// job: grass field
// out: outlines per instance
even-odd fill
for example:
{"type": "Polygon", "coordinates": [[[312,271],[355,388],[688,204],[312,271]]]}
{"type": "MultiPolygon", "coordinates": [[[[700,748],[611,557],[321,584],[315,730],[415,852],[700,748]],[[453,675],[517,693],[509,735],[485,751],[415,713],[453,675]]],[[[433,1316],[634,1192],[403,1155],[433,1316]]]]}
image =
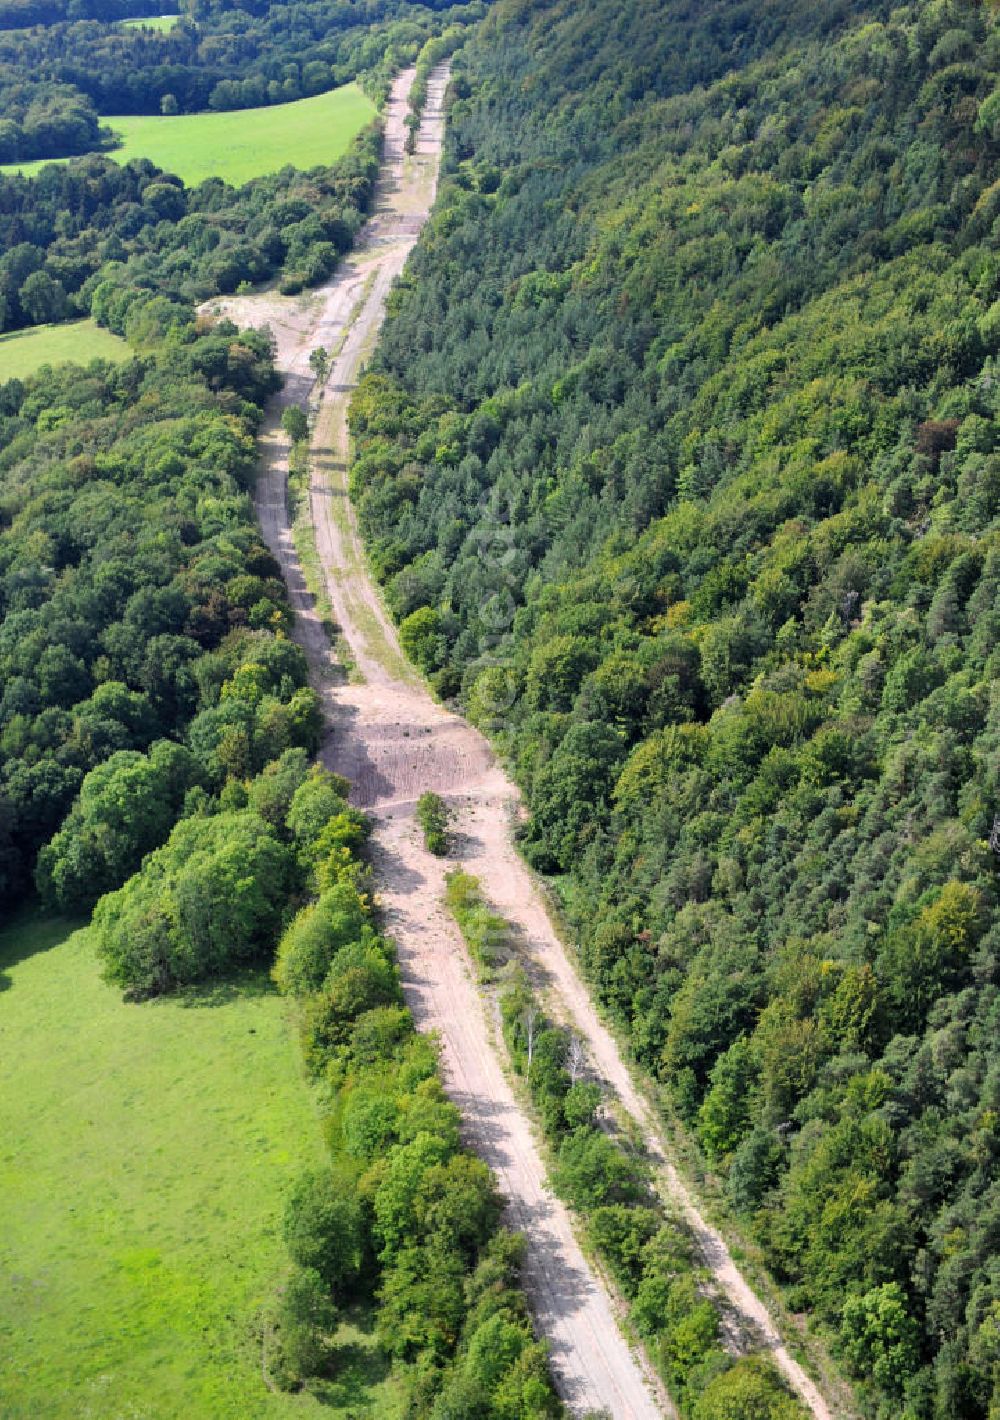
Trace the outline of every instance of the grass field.
{"type": "Polygon", "coordinates": [[[149,29],[168,34],[180,22],[180,16],[175,14],[149,17],[128,19],[121,22],[124,27],[149,29]]]}
{"type": "Polygon", "coordinates": [[[284,1396],[265,1389],[253,1322],[287,1263],[279,1223],[287,1188],[299,1171],[324,1157],[320,1132],[284,1001],[262,985],[220,989],[213,995],[127,1006],[101,981],[87,933],[46,918],[26,915],[0,934],[0,1198],[0,1410],[5,1420],[273,1420],[395,1414],[392,1389],[366,1336],[351,1328],[339,1338],[337,1377],[322,1395],[284,1396]]]}
{"type": "Polygon", "coordinates": [[[0,382],[30,374],[45,364],[57,364],[69,361],[84,364],[97,357],[112,360],[128,358],[130,351],[125,341],[97,325],[90,319],[54,325],[44,325],[0,335],[0,382]]]}
{"type": "MultiPolygon", "coordinates": [[[[290,164],[303,169],[332,162],[344,152],[353,137],[373,118],[376,108],[355,83],[322,94],[287,104],[233,111],[162,117],[137,115],[101,118],[122,138],[122,145],[105,155],[120,163],[142,156],[193,185],[215,175],[236,186],[290,164]]],[[[44,160],[0,166],[0,173],[34,174],[46,164],[44,160]]]]}

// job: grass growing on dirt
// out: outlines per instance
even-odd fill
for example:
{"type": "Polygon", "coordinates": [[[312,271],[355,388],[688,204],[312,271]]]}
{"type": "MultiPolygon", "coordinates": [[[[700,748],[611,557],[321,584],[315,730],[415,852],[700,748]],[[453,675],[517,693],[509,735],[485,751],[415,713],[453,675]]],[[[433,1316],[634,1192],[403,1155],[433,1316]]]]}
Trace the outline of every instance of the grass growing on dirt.
{"type": "Polygon", "coordinates": [[[123,27],[134,28],[143,28],[153,30],[162,33],[169,33],[180,21],[180,16],[175,14],[140,18],[125,19],[121,23],[123,27]]]}
{"type": "Polygon", "coordinates": [[[508,922],[490,908],[482,891],[480,880],[460,869],[454,869],[446,875],[445,905],[457,923],[468,948],[477,965],[481,982],[492,981],[499,960],[505,955],[510,942],[511,930],[508,922]]]}
{"type": "Polygon", "coordinates": [[[89,319],[60,324],[44,325],[0,335],[0,382],[30,374],[45,364],[58,364],[70,361],[84,365],[94,358],[121,360],[128,358],[131,352],[127,343],[89,319]]]}
{"type": "Polygon", "coordinates": [[[308,440],[291,445],[288,462],[287,502],[293,542],[307,590],[313,599],[316,613],[334,651],[334,658],[324,662],[320,673],[332,683],[341,684],[349,679],[354,666],[349,649],[337,626],[323,568],[319,558],[310,508],[310,454],[308,440]]]}
{"type": "Polygon", "coordinates": [[[344,1331],[337,1375],[324,1398],[273,1394],[264,1387],[254,1321],[288,1264],[280,1224],[287,1189],[300,1171],[324,1159],[320,1132],[283,1001],[262,981],[130,1007],[102,981],[87,933],[39,916],[24,916],[0,934],[0,1046],[5,1070],[0,1102],[0,1195],[5,1201],[0,1243],[0,1392],[5,1420],[127,1417],[144,1420],[257,1420],[345,1415],[344,1407],[372,1404],[379,1415],[393,1414],[392,1394],[369,1338],[355,1328],[344,1331]]]}
{"type": "MultiPolygon", "coordinates": [[[[352,83],[319,95],[286,104],[238,110],[163,117],[144,115],[112,116],[103,119],[122,140],[121,146],[105,154],[121,164],[135,158],[147,158],[159,167],[177,175],[193,187],[208,177],[218,177],[237,186],[289,164],[301,169],[331,163],[346,150],[351,140],[375,115],[375,107],[357,85],[352,83]]],[[[0,173],[35,174],[48,160],[0,166],[0,173]]]]}
{"type": "MultiPolygon", "coordinates": [[[[343,447],[343,441],[336,415],[337,397],[324,402],[319,411],[313,440],[314,458],[324,477],[330,496],[330,513],[341,534],[341,563],[331,572],[350,590],[368,586],[377,598],[378,591],[365,566],[363,549],[352,527],[346,469],[348,456],[343,447]]],[[[362,594],[352,597],[351,619],[371,655],[392,675],[406,684],[420,684],[419,672],[388,638],[378,616],[362,594]]],[[[362,356],[362,363],[368,358],[375,343],[374,332],[362,356]]]]}

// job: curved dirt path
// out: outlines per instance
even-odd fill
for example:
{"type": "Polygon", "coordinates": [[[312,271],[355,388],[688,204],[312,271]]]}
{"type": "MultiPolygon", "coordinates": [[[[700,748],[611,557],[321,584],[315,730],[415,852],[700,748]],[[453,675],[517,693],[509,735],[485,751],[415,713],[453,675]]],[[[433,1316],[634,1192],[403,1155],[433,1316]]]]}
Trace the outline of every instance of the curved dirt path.
{"type": "Polygon", "coordinates": [[[351,779],[355,801],[373,816],[373,850],[379,893],[397,946],[407,1000],[420,1027],[440,1032],[446,1086],[464,1116],[468,1140],[497,1173],[513,1223],[529,1240],[525,1278],[540,1328],[552,1343],[553,1371],[573,1412],[604,1409],[618,1420],[639,1420],[674,1411],[668,1399],[621,1337],[606,1293],[581,1253],[565,1209],[546,1187],[541,1157],[492,1046],[492,1032],[457,927],[441,908],[445,865],[425,851],[414,817],[415,799],[427,788],[443,794],[454,809],[459,863],[479,876],[489,901],[515,928],[552,1008],[583,1037],[594,1070],[640,1127],[663,1195],[686,1216],[730,1315],[731,1330],[770,1354],[816,1420],[833,1420],[830,1406],[784,1345],[768,1311],[742,1276],[720,1234],[703,1217],[668,1156],[656,1114],[639,1090],[550,922],[536,884],[514,849],[510,830],[520,802],[482,735],[433,700],[400,651],[396,634],[369,575],[347,495],[347,404],[364,360],[375,343],[391,281],[400,273],[433,201],[443,126],[442,101],[447,75],[443,66],[433,76],[415,158],[402,153],[408,73],[398,78],[387,112],[386,161],[373,216],[352,255],[327,286],[303,299],[258,294],[219,303],[238,323],[272,325],[287,386],[266,420],[257,504],[262,528],[285,573],[296,614],[296,631],[324,692],[333,729],[323,751],[324,763],[351,779]],[[305,403],[314,389],[307,356],[320,343],[339,351],[320,399],[313,440],[311,514],[334,613],[362,682],[330,686],[331,649],[303,580],[289,528],[286,504],[287,445],[278,423],[283,402],[305,403]]]}

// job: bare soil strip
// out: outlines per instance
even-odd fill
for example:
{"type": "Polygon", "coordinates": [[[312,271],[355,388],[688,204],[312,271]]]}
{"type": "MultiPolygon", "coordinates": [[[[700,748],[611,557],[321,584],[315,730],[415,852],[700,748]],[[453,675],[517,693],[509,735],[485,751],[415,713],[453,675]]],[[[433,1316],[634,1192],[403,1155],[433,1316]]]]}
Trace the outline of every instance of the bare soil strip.
{"type": "Polygon", "coordinates": [[[669,1158],[656,1113],[638,1089],[553,926],[535,882],[514,849],[511,830],[519,809],[518,796],[480,732],[435,702],[405,658],[366,565],[347,492],[347,404],[365,358],[375,344],[389,287],[402,268],[433,202],[443,127],[442,101],[447,75],[444,67],[433,75],[415,156],[405,157],[403,120],[411,74],[399,75],[387,113],[386,159],[375,211],[353,254],[328,285],[305,297],[285,298],[267,292],[217,303],[240,324],[272,326],[287,387],[266,418],[257,504],[264,535],[281,562],[296,613],[296,635],[307,651],[333,727],[323,751],[324,763],[351,779],[356,802],[372,814],[374,859],[380,896],[398,950],[406,997],[420,1027],[440,1033],[446,1086],[463,1113],[468,1141],[494,1169],[509,1203],[509,1222],[528,1236],[527,1284],[540,1330],[549,1338],[559,1387],[575,1413],[602,1409],[624,1420],[676,1413],[644,1361],[630,1350],[616,1324],[609,1296],[580,1250],[567,1211],[546,1187],[540,1153],[491,1043],[493,1034],[456,925],[442,910],[444,865],[425,850],[414,816],[415,800],[427,788],[445,796],[455,813],[459,862],[479,877],[490,904],[513,924],[554,1008],[584,1038],[594,1070],[640,1127],[663,1196],[686,1216],[737,1331],[768,1351],[817,1420],[832,1420],[832,1411],[815,1385],[783,1344],[772,1316],[739,1272],[721,1235],[705,1220],[669,1158]],[[363,683],[331,687],[329,644],[303,580],[290,533],[286,505],[287,443],[278,425],[283,402],[305,403],[314,392],[308,353],[321,344],[338,351],[319,401],[314,433],[310,502],[319,553],[335,617],[363,683]]]}
{"type": "Polygon", "coordinates": [[[419,1027],[440,1034],[446,1088],[462,1112],[467,1140],[495,1171],[508,1204],[508,1222],[529,1238],[525,1280],[539,1330],[551,1343],[553,1368],[561,1392],[574,1414],[603,1409],[615,1417],[646,1420],[674,1412],[666,1395],[620,1333],[608,1293],[581,1252],[567,1211],[548,1189],[541,1155],[491,1043],[491,1031],[458,929],[442,908],[444,864],[426,852],[412,815],[413,801],[427,787],[453,792],[486,782],[499,803],[508,793],[484,741],[433,702],[400,651],[393,627],[368,576],[346,497],[346,404],[360,367],[376,338],[391,282],[399,274],[433,202],[443,126],[442,100],[447,76],[444,68],[433,76],[415,156],[405,156],[403,118],[412,71],[398,77],[387,113],[386,159],[373,216],[352,255],[327,286],[306,297],[288,299],[269,292],[211,304],[242,324],[272,326],[287,386],[266,417],[256,506],[265,537],[282,564],[296,614],[296,635],[308,653],[333,729],[322,754],[325,764],[352,779],[356,799],[373,813],[373,859],[388,929],[396,941],[406,997],[419,1027]],[[364,684],[332,686],[329,672],[330,646],[303,581],[285,508],[288,448],[278,420],[286,402],[306,403],[314,390],[308,355],[319,344],[338,351],[320,400],[313,443],[312,514],[335,615],[364,684]]]}

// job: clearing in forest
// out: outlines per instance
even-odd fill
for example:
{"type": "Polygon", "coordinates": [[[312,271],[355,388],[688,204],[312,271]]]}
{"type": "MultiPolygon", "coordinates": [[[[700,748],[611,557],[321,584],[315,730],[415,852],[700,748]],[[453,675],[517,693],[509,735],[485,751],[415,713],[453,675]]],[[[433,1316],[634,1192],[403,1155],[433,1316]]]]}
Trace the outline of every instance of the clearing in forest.
{"type": "Polygon", "coordinates": [[[46,364],[56,365],[69,362],[85,364],[94,359],[126,360],[132,353],[126,342],[89,319],[64,323],[37,326],[0,335],[0,383],[15,377],[24,378],[46,364]]]}
{"type": "MultiPolygon", "coordinates": [[[[120,163],[144,157],[193,186],[213,176],[237,186],[290,165],[302,169],[333,162],[344,153],[353,137],[375,116],[375,106],[354,82],[322,94],[285,104],[220,112],[211,112],[168,117],[144,115],[109,116],[102,119],[121,140],[121,145],[104,155],[120,163]]],[[[0,166],[0,173],[33,175],[53,159],[0,166]]]]}
{"type": "Polygon", "coordinates": [[[264,1386],[256,1321],[288,1265],[280,1225],[288,1189],[300,1172],[323,1162],[321,1133],[284,1003],[265,980],[131,1006],[101,980],[87,930],[72,933],[65,922],[25,914],[0,935],[0,1049],[4,1063],[0,1110],[0,1189],[5,1211],[0,1237],[0,1393],[5,1420],[138,1416],[151,1420],[276,1420],[338,1415],[363,1396],[384,1416],[395,1410],[378,1361],[362,1337],[353,1335],[327,1400],[269,1392],[264,1386]]]}
{"type": "Polygon", "coordinates": [[[121,21],[122,27],[148,29],[163,33],[168,33],[180,23],[180,14],[167,14],[158,16],[133,18],[121,21]]]}

